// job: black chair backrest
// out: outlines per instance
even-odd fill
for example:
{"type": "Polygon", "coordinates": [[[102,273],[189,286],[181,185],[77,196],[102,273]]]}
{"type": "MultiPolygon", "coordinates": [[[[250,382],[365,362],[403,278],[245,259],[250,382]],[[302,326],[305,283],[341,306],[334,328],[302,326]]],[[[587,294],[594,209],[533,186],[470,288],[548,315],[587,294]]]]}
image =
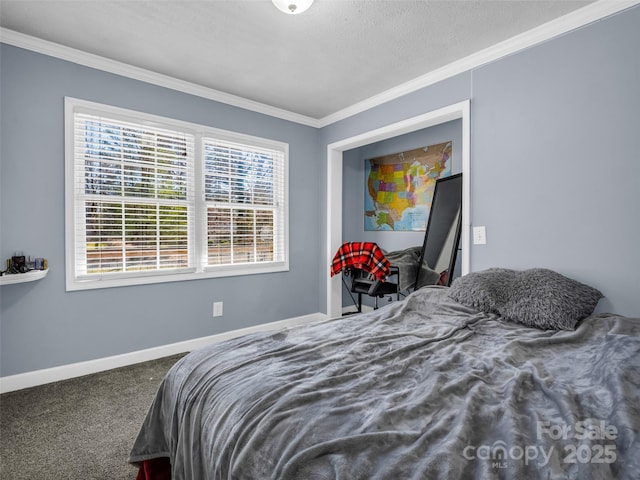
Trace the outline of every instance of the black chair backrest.
{"type": "Polygon", "coordinates": [[[462,190],[462,173],[439,179],[436,182],[429,216],[416,277],[415,290],[425,285],[422,279],[423,267],[425,263],[430,269],[435,269],[438,264],[446,260],[447,279],[445,283],[448,287],[451,283],[461,234],[462,190]]]}

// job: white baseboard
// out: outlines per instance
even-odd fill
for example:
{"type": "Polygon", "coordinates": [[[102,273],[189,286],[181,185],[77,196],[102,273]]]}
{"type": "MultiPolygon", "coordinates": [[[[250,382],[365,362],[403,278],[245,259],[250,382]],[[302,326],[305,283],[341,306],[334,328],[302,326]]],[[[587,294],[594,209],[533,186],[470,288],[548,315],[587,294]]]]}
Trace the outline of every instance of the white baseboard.
{"type": "Polygon", "coordinates": [[[208,336],[119,355],[29,372],[4,377],[0,377],[0,393],[4,393],[99,372],[143,362],[190,351],[221,341],[256,332],[282,329],[323,320],[328,317],[322,312],[306,315],[268,323],[208,336]]]}

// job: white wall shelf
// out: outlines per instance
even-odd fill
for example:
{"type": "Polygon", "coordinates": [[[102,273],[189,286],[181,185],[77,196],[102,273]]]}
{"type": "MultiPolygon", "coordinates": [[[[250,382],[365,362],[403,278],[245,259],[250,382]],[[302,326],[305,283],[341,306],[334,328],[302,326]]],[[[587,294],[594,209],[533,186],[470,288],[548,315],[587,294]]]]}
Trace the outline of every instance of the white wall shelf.
{"type": "Polygon", "coordinates": [[[24,273],[11,274],[0,276],[0,285],[5,285],[18,283],[29,282],[39,280],[45,277],[48,273],[48,269],[44,270],[34,270],[24,273]]]}

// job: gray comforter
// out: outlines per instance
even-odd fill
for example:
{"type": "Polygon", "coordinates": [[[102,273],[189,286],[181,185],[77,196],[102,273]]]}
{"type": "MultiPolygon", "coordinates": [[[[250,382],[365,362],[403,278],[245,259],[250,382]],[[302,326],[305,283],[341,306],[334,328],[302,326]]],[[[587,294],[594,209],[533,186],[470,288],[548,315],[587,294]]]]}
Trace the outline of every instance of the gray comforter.
{"type": "Polygon", "coordinates": [[[216,344],[187,355],[165,376],[130,455],[131,463],[162,456],[170,456],[174,479],[300,479],[480,479],[505,478],[583,479],[640,478],[640,320],[600,314],[583,320],[576,331],[544,331],[504,321],[495,315],[481,313],[450,300],[444,287],[427,287],[398,302],[372,312],[278,332],[255,334],[216,344]]]}

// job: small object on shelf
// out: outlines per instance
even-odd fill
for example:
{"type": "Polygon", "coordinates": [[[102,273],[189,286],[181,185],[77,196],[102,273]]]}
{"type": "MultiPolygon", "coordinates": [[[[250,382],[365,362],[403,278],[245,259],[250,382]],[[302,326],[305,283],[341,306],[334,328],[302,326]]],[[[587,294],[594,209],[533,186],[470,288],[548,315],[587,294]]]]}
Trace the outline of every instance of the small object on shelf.
{"type": "Polygon", "coordinates": [[[17,252],[11,259],[10,273],[26,273],[28,270],[25,257],[21,252],[17,252]]]}
{"type": "Polygon", "coordinates": [[[24,273],[34,270],[47,270],[47,258],[37,258],[33,259],[30,255],[27,259],[22,252],[16,252],[16,254],[6,261],[6,270],[0,273],[0,275],[24,273]]]}
{"type": "Polygon", "coordinates": [[[6,270],[0,272],[0,285],[29,282],[43,278],[48,274],[48,263],[46,258],[40,258],[26,257],[23,252],[18,251],[10,258],[6,260],[6,270]]]}

